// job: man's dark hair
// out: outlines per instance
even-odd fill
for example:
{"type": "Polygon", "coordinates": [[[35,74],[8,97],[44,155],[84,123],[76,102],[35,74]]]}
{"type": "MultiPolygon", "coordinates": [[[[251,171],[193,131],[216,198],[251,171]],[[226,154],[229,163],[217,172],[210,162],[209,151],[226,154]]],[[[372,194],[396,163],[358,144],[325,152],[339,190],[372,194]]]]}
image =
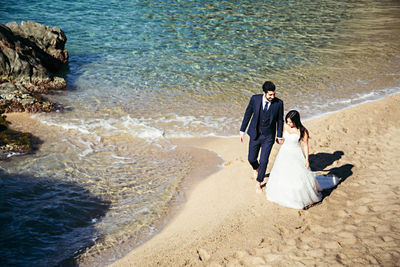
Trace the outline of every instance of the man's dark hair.
{"type": "Polygon", "coordinates": [[[267,81],[263,84],[262,89],[263,87],[263,92],[267,93],[269,91],[275,91],[275,86],[271,81],[267,81]]]}

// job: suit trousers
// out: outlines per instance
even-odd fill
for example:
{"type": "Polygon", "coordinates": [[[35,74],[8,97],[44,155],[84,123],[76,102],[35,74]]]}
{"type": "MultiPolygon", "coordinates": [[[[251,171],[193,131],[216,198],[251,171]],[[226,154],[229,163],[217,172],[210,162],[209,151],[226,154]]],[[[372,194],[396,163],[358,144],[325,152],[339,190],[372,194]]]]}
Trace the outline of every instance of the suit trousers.
{"type": "Polygon", "coordinates": [[[275,140],[274,141],[275,137],[270,135],[266,136],[261,134],[257,139],[250,138],[249,147],[248,160],[255,171],[258,167],[258,171],[257,182],[263,182],[265,175],[268,163],[271,150],[275,140]],[[260,160],[258,162],[258,156],[261,148],[260,160]]]}

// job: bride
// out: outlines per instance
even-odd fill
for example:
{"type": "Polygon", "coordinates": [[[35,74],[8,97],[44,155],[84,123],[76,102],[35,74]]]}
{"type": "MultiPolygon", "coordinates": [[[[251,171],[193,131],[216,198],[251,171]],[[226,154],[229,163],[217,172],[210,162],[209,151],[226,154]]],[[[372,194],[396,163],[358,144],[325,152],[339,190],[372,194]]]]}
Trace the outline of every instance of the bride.
{"type": "Polygon", "coordinates": [[[266,195],[268,200],[283,206],[296,209],[302,209],[314,203],[321,201],[322,197],[320,192],[322,189],[316,178],[315,174],[309,169],[309,157],[308,159],[309,149],[308,143],[309,135],[308,130],[301,124],[299,111],[292,110],[287,113],[285,118],[285,122],[283,133],[284,142],[279,151],[270,174],[269,179],[266,185],[266,195]]]}

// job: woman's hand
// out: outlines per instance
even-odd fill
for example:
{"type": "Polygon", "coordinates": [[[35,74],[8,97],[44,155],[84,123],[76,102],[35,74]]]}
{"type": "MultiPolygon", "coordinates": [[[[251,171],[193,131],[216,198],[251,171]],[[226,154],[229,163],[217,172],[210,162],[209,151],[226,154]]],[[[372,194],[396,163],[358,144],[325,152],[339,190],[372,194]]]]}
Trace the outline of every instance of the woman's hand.
{"type": "Polygon", "coordinates": [[[309,168],[310,164],[309,166],[309,161],[307,158],[305,162],[305,167],[308,168],[309,168]]]}

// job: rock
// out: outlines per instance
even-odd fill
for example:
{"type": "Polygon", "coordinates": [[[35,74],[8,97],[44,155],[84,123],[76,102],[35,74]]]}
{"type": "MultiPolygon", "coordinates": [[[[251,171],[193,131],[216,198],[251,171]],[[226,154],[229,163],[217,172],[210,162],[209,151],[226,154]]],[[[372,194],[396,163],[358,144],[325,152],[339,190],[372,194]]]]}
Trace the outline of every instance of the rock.
{"type": "Polygon", "coordinates": [[[44,100],[40,97],[38,93],[48,92],[49,89],[60,89],[65,87],[66,83],[64,79],[53,75],[68,62],[68,54],[65,49],[66,37],[64,33],[58,28],[53,28],[33,22],[22,22],[20,26],[16,22],[12,22],[5,25],[0,24],[0,107],[6,112],[24,112],[51,111],[55,109],[55,104],[44,100]]]}
{"type": "Polygon", "coordinates": [[[14,84],[10,82],[7,82],[0,84],[0,108],[6,112],[22,112],[26,111],[31,112],[38,112],[40,111],[47,112],[51,111],[55,109],[55,104],[51,102],[43,100],[40,96],[29,92],[19,83],[14,84]]]}
{"type": "Polygon", "coordinates": [[[10,82],[14,83],[18,82],[30,92],[46,92],[50,89],[61,89],[65,87],[66,83],[64,79],[60,77],[56,77],[55,73],[61,69],[68,61],[68,53],[64,48],[67,39],[65,35],[59,28],[46,26],[33,22],[22,22],[20,26],[15,22],[6,23],[6,25],[0,24],[0,83],[6,82],[10,82]]]}
{"type": "Polygon", "coordinates": [[[63,31],[57,27],[52,28],[35,22],[29,21],[23,21],[20,26],[15,22],[10,22],[5,25],[10,28],[13,33],[29,40],[34,43],[40,48],[48,54],[54,58],[55,69],[60,68],[63,64],[68,62],[68,53],[65,49],[65,45],[67,38],[63,31]]]}

